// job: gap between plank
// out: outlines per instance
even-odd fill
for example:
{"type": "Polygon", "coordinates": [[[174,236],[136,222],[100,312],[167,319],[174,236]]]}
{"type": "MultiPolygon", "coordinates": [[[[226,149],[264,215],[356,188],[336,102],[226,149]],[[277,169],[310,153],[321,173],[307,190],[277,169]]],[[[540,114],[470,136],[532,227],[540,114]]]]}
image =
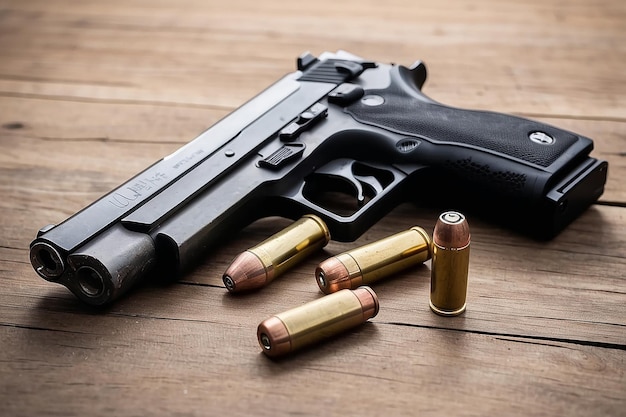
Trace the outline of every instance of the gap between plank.
{"type": "Polygon", "coordinates": [[[448,328],[436,326],[413,324],[394,322],[376,322],[382,324],[387,324],[395,326],[400,326],[436,330],[441,330],[466,333],[491,336],[498,338],[518,338],[524,340],[528,343],[543,344],[541,342],[558,342],[562,343],[611,349],[626,351],[626,344],[622,344],[603,342],[589,341],[583,340],[562,338],[545,336],[536,336],[522,335],[510,333],[503,333],[475,330],[448,328]]]}

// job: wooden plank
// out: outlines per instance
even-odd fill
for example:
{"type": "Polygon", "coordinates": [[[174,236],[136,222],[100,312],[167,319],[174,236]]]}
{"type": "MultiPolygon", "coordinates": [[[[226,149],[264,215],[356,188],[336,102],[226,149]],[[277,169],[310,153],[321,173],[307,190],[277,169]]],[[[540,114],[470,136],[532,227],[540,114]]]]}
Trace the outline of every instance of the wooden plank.
{"type": "MultiPolygon", "coordinates": [[[[611,415],[620,408],[624,383],[624,296],[619,270],[624,268],[605,257],[604,271],[613,273],[614,288],[603,275],[567,276],[597,256],[572,253],[564,259],[577,259],[581,264],[560,263],[558,273],[518,274],[519,264],[539,248],[523,246],[523,239],[509,236],[518,246],[518,259],[499,242],[489,242],[479,224],[473,228],[474,238],[469,306],[465,316],[449,320],[432,315],[427,309],[427,267],[418,268],[375,287],[381,299],[381,313],[367,326],[276,364],[263,358],[254,338],[255,326],[266,316],[318,297],[311,273],[315,258],[257,294],[232,298],[217,282],[224,265],[213,263],[245,243],[238,241],[213,256],[187,282],[196,283],[144,288],[100,314],[90,314],[67,292],[38,280],[20,282],[13,290],[10,277],[1,277],[9,284],[10,296],[0,296],[5,343],[26,343],[27,350],[6,348],[9,370],[18,374],[34,370],[47,376],[34,384],[16,383],[7,389],[30,387],[19,396],[33,406],[48,404],[47,395],[79,397],[68,411],[64,401],[55,401],[51,411],[79,413],[93,406],[97,413],[107,411],[100,398],[117,398],[107,405],[121,412],[137,406],[154,410],[155,404],[131,402],[136,384],[158,390],[159,405],[172,412],[200,406],[200,399],[215,398],[220,408],[238,415],[271,399],[261,414],[271,414],[281,410],[306,409],[330,396],[332,405],[347,412],[354,403],[350,398],[360,393],[374,399],[365,415],[374,415],[377,407],[428,410],[439,404],[448,412],[458,411],[458,404],[471,402],[476,412],[504,411],[508,406],[520,410],[556,410],[583,414],[595,406],[611,415]],[[69,393],[53,389],[56,380],[64,380],[76,388],[69,393]],[[457,403],[446,403],[448,385],[459,396],[457,403]],[[572,404],[572,398],[590,396],[589,402],[572,404]],[[311,379],[324,384],[321,390],[306,382],[311,379]],[[242,396],[222,394],[226,391],[243,392],[242,396]],[[429,403],[417,402],[416,391],[429,403]],[[87,365],[92,360],[104,369],[87,365]],[[257,395],[244,395],[247,387],[257,395]],[[304,398],[293,389],[306,391],[304,398]],[[531,363],[543,363],[541,367],[527,366],[531,363]],[[531,409],[525,401],[533,397],[531,409]],[[487,267],[496,260],[497,268],[487,267]]],[[[264,220],[248,229],[242,239],[257,240],[281,225],[264,220]]],[[[563,240],[544,253],[547,260],[572,245],[563,240]]],[[[402,211],[384,223],[386,229],[393,227],[390,220],[415,220],[402,211]]],[[[24,249],[2,254],[2,258],[23,258],[24,249]]],[[[327,252],[342,250],[345,244],[333,244],[327,252]]],[[[543,270],[545,266],[532,264],[525,268],[543,270]]],[[[623,230],[615,230],[615,239],[624,236],[623,230]]],[[[17,269],[29,270],[24,262],[17,269]]],[[[615,212],[621,209],[600,207],[615,212]]],[[[570,239],[579,233],[573,229],[570,239]]]]}
{"type": "Polygon", "coordinates": [[[12,415],[26,415],[25,410],[41,410],[48,414],[80,415],[127,414],[172,414],[189,412],[233,415],[301,413],[305,410],[328,410],[332,414],[379,415],[380,410],[391,410],[395,413],[416,412],[464,414],[466,404],[472,404],[472,413],[483,414],[521,413],[552,414],[555,410],[574,415],[597,413],[608,415],[620,414],[623,403],[623,351],[555,343],[529,343],[525,340],[414,328],[399,332],[391,325],[371,323],[317,348],[280,362],[270,361],[258,352],[247,354],[247,348],[254,349],[254,340],[245,341],[234,349],[231,336],[239,328],[216,323],[194,323],[181,327],[166,320],[144,320],[131,317],[89,316],[92,327],[84,333],[68,333],[16,328],[2,328],[3,345],[10,348],[9,355],[3,355],[2,380],[13,382],[4,386],[9,402],[4,410],[12,415]]]}
{"type": "Polygon", "coordinates": [[[461,1],[450,2],[448,14],[435,4],[411,5],[399,0],[380,10],[380,4],[323,4],[326,11],[317,15],[274,1],[267,2],[261,11],[242,0],[225,7],[188,1],[178,3],[124,2],[117,0],[105,4],[93,1],[87,2],[78,9],[44,1],[14,2],[4,12],[0,48],[8,59],[3,61],[0,91],[13,94],[31,94],[58,97],[70,96],[87,99],[159,101],[218,105],[234,107],[286,72],[293,70],[294,58],[307,49],[317,53],[324,50],[347,49],[371,59],[409,64],[416,59],[426,60],[432,74],[425,91],[443,103],[472,108],[483,108],[516,113],[623,119],[626,91],[620,72],[626,51],[619,34],[626,14],[620,2],[605,0],[598,3],[579,2],[566,8],[539,1],[507,4],[485,0],[468,5],[461,1]],[[535,59],[519,59],[530,55],[535,59]]]}

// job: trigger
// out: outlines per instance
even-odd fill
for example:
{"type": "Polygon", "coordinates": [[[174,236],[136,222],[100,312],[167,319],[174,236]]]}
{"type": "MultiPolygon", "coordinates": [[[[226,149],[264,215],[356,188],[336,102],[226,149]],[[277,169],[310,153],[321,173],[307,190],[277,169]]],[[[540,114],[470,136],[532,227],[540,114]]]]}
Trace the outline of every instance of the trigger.
{"type": "Polygon", "coordinates": [[[359,206],[363,205],[365,201],[365,196],[363,190],[362,183],[366,184],[371,187],[374,191],[375,196],[379,194],[383,191],[383,187],[376,177],[372,176],[366,176],[354,175],[353,177],[355,181],[355,187],[357,190],[357,198],[359,206]]]}
{"type": "MultiPolygon", "coordinates": [[[[319,174],[342,178],[351,184],[356,192],[357,201],[359,206],[363,205],[365,201],[365,196],[363,187],[361,182],[353,172],[353,160],[340,159],[331,162],[317,170],[315,174],[319,174]]],[[[362,181],[366,183],[368,181],[362,181]]]]}
{"type": "Polygon", "coordinates": [[[350,159],[339,159],[331,162],[316,170],[314,174],[319,174],[342,179],[350,184],[355,192],[358,206],[361,207],[365,204],[367,198],[371,198],[383,192],[386,187],[392,182],[393,176],[388,172],[374,168],[350,159]],[[363,187],[366,186],[367,190],[363,187]]]}

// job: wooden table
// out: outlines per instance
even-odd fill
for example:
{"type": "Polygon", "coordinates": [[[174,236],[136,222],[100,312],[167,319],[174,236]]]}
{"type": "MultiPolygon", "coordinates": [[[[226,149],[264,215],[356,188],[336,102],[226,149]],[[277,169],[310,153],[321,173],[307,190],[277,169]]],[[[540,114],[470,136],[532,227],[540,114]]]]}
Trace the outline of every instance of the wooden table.
{"type": "Polygon", "coordinates": [[[0,5],[0,391],[0,414],[7,416],[68,415],[576,415],[626,415],[626,44],[626,6],[623,0],[569,1],[544,0],[504,1],[338,1],[296,2],[233,0],[227,2],[130,0],[95,1],[1,0],[0,5]],[[472,249],[467,313],[454,319],[435,316],[428,308],[430,262],[373,286],[380,299],[380,313],[365,326],[280,361],[269,360],[260,351],[255,334],[258,323],[266,317],[320,297],[312,273],[316,265],[326,257],[419,224],[431,232],[439,211],[402,204],[354,243],[334,243],[261,291],[236,298],[226,293],[220,276],[234,256],[290,223],[273,217],[253,224],[212,252],[194,272],[171,285],[148,285],[102,311],[84,307],[66,288],[39,279],[28,261],[28,245],[42,225],[59,222],[163,156],[168,155],[294,67],[300,52],[344,49],[374,61],[406,64],[422,58],[430,71],[424,92],[440,102],[455,106],[511,113],[551,123],[595,139],[594,157],[610,161],[609,179],[602,199],[552,241],[540,243],[480,219],[470,218],[472,249]]]}

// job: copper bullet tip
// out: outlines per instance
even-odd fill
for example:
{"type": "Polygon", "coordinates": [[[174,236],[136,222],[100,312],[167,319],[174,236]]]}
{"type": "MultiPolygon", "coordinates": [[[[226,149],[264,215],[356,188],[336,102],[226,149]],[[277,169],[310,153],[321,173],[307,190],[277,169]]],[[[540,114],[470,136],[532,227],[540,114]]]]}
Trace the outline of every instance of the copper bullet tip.
{"type": "Polygon", "coordinates": [[[237,292],[255,289],[264,286],[271,274],[271,271],[267,271],[260,259],[256,255],[249,251],[244,251],[235,258],[223,275],[223,282],[228,291],[233,292],[237,292]]]}
{"type": "Polygon", "coordinates": [[[438,219],[434,229],[432,242],[441,247],[448,248],[461,249],[467,246],[470,242],[470,235],[469,226],[464,215],[458,212],[452,211],[448,211],[441,214],[438,219]]]}
{"type": "Polygon", "coordinates": [[[287,328],[281,319],[275,316],[273,316],[260,323],[257,329],[257,336],[259,344],[267,356],[276,357],[283,355],[291,351],[291,339],[287,328]]]}
{"type": "Polygon", "coordinates": [[[362,306],[363,310],[363,319],[366,320],[370,318],[374,317],[378,314],[379,310],[379,302],[378,298],[376,294],[370,287],[366,286],[361,286],[354,290],[354,293],[357,297],[362,306]]]}
{"type": "Polygon", "coordinates": [[[317,283],[320,289],[324,294],[328,294],[336,292],[342,289],[350,289],[352,285],[352,278],[346,266],[336,257],[332,257],[319,264],[315,271],[315,275],[317,283]]]}

